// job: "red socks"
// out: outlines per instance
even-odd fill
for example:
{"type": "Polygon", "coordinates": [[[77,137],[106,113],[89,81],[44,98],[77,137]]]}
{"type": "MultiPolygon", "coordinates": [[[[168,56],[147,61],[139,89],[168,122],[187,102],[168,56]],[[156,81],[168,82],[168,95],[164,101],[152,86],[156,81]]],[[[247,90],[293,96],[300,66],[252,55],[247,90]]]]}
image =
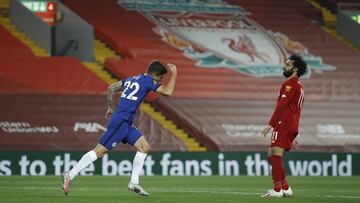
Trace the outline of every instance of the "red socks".
{"type": "Polygon", "coordinates": [[[268,158],[272,168],[271,173],[272,171],[272,177],[274,185],[274,189],[277,193],[278,192],[283,188],[283,180],[285,180],[286,184],[285,186],[288,188],[288,184],[286,179],[285,176],[285,171],[282,162],[282,157],[277,155],[273,155],[268,158]]]}
{"type": "Polygon", "coordinates": [[[282,170],[282,188],[283,190],[287,190],[289,187],[288,182],[286,178],[285,169],[283,165],[282,170]]]}

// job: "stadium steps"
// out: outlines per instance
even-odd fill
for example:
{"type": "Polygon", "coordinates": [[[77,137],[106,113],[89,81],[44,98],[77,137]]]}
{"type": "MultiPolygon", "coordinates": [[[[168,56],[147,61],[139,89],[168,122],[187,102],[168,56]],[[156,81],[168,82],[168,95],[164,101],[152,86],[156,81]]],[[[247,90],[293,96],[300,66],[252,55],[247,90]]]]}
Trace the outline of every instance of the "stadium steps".
{"type": "Polygon", "coordinates": [[[120,58],[120,57],[116,52],[109,48],[108,47],[105,43],[101,42],[99,39],[95,39],[94,44],[94,54],[95,60],[99,63],[103,65],[105,61],[106,58],[120,58]]]}
{"type": "Polygon", "coordinates": [[[11,0],[0,0],[0,16],[8,16],[9,5],[9,1],[11,0]]]}
{"type": "Polygon", "coordinates": [[[83,62],[83,63],[86,67],[105,81],[109,84],[111,84],[118,81],[117,79],[113,77],[110,73],[103,68],[104,66],[104,62],[106,58],[120,58],[120,56],[114,51],[108,48],[106,44],[102,42],[98,39],[94,39],[94,49],[93,53],[94,53],[95,62],[83,62]]]}
{"type": "MultiPolygon", "coordinates": [[[[201,146],[195,139],[191,137],[187,134],[182,129],[178,129],[176,125],[171,121],[165,118],[161,113],[156,111],[149,103],[143,103],[140,105],[140,109],[162,125],[166,129],[174,135],[184,143],[187,147],[189,151],[206,151],[206,148],[201,146]]],[[[95,43],[94,50],[94,55],[96,62],[85,62],[83,63],[86,67],[105,81],[109,84],[116,82],[117,80],[110,75],[109,72],[103,69],[104,62],[106,58],[119,58],[120,56],[116,54],[116,52],[112,50],[104,43],[96,39],[94,45],[95,43]]]]}
{"type": "Polygon", "coordinates": [[[322,6],[315,0],[307,0],[307,2],[322,12],[323,17],[325,25],[320,27],[323,29],[323,30],[330,34],[334,37],[339,40],[345,44],[349,46],[354,50],[360,52],[360,49],[337,33],[336,26],[337,18],[331,11],[326,8],[322,6]]]}
{"type": "Polygon", "coordinates": [[[199,145],[199,144],[195,139],[188,136],[182,129],[178,129],[176,125],[171,121],[166,119],[160,112],[155,111],[155,110],[150,104],[144,103],[140,106],[140,109],[149,115],[158,122],[166,129],[168,130],[177,137],[184,142],[185,145],[187,146],[189,151],[206,151],[206,148],[199,145]]]}
{"type": "Polygon", "coordinates": [[[108,72],[103,70],[103,66],[100,64],[96,62],[83,62],[84,65],[95,74],[103,80],[107,82],[109,84],[111,84],[117,81],[119,81],[118,80],[112,77],[108,72]]]}
{"type": "Polygon", "coordinates": [[[319,10],[322,14],[324,22],[326,27],[331,27],[335,29],[336,28],[336,24],[337,20],[335,15],[332,14],[329,10],[324,7],[323,7],[315,0],[307,0],[307,2],[311,4],[314,7],[319,10]]]}
{"type": "Polygon", "coordinates": [[[44,57],[49,57],[50,55],[46,50],[40,47],[37,43],[26,36],[26,34],[20,31],[12,24],[11,23],[9,18],[5,17],[0,17],[0,24],[1,24],[13,35],[29,47],[32,51],[35,56],[44,57]]]}

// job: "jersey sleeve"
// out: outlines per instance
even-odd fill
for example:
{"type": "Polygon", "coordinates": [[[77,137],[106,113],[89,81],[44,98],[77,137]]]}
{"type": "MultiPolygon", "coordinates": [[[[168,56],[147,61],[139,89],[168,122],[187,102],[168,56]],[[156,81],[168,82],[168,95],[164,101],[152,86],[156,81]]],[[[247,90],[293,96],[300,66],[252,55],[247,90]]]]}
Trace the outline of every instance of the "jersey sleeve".
{"type": "Polygon", "coordinates": [[[283,88],[282,86],[282,91],[280,91],[281,93],[277,102],[275,110],[268,124],[274,128],[279,120],[280,117],[285,110],[287,108],[288,108],[289,103],[294,96],[296,91],[296,86],[292,84],[284,84],[283,88]]]}
{"type": "Polygon", "coordinates": [[[147,85],[149,90],[152,91],[156,92],[156,91],[160,86],[161,84],[156,82],[152,80],[149,80],[148,85],[147,85]]]}

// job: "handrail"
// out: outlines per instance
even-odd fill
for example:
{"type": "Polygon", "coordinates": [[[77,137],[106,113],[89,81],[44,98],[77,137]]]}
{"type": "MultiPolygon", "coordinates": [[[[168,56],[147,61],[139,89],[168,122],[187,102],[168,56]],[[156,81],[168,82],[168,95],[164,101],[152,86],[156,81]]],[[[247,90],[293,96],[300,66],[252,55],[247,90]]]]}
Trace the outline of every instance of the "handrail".
{"type": "Polygon", "coordinates": [[[78,48],[78,41],[74,39],[70,39],[72,40],[69,40],[61,50],[59,53],[60,56],[65,56],[70,49],[72,49],[77,50],[78,48]]]}

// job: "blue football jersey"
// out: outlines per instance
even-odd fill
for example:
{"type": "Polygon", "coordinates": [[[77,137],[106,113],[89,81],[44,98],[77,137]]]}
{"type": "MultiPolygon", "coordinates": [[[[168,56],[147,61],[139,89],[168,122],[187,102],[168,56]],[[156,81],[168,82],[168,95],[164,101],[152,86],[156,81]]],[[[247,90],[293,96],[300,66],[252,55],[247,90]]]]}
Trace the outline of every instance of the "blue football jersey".
{"type": "Polygon", "coordinates": [[[145,97],[149,91],[156,91],[160,84],[154,81],[151,75],[140,74],[123,80],[123,85],[124,89],[123,91],[115,113],[119,117],[123,119],[131,122],[134,120],[135,114],[142,101],[145,97]]]}

